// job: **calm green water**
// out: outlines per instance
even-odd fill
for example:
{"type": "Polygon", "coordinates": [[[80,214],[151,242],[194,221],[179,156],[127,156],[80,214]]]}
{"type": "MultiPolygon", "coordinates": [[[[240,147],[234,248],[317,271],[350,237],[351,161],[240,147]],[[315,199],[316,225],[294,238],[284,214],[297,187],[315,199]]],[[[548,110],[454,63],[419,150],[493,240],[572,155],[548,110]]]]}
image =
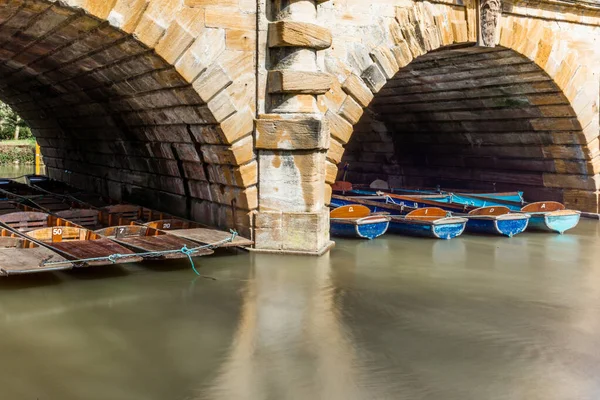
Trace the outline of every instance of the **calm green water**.
{"type": "Polygon", "coordinates": [[[218,256],[197,259],[202,273],[217,280],[196,277],[187,262],[179,262],[93,269],[0,280],[0,386],[3,399],[77,400],[292,399],[393,399],[488,400],[505,399],[582,400],[599,398],[600,344],[600,224],[586,219],[573,233],[564,236],[526,233],[511,239],[471,236],[445,241],[389,236],[373,241],[340,241],[331,254],[321,258],[223,253],[218,256]]]}
{"type": "Polygon", "coordinates": [[[598,400],[600,394],[600,223],[586,219],[569,235],[525,233],[511,239],[468,235],[449,241],[388,236],[372,241],[340,241],[330,255],[319,258],[228,253],[196,259],[202,274],[213,279],[196,277],[187,262],[148,263],[125,267],[100,268],[0,280],[0,400],[155,400],[228,399],[271,400],[295,399],[520,400],[598,400]]]}

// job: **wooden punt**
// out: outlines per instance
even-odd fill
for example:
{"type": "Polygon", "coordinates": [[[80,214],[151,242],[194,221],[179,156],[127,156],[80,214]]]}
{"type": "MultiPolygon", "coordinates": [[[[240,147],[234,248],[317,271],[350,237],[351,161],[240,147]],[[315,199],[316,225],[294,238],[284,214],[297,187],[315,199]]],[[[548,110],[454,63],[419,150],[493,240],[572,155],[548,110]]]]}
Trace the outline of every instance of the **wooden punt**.
{"type": "Polygon", "coordinates": [[[330,206],[335,208],[347,205],[359,204],[368,207],[372,213],[386,213],[390,215],[402,215],[414,210],[416,209],[408,206],[386,203],[384,197],[349,197],[337,195],[332,195],[330,206]]]}
{"type": "MultiPolygon", "coordinates": [[[[132,222],[155,229],[165,231],[172,235],[196,242],[204,245],[222,242],[226,239],[231,238],[231,233],[226,232],[214,229],[201,224],[140,206],[125,204],[108,206],[101,209],[101,218],[103,223],[108,226],[117,224],[122,225],[131,224],[132,222]]],[[[232,242],[224,243],[218,247],[245,247],[250,246],[254,243],[248,239],[237,235],[232,242]]]]}
{"type": "Polygon", "coordinates": [[[390,217],[385,215],[371,215],[369,208],[363,205],[354,204],[339,207],[331,211],[330,216],[330,222],[331,234],[334,236],[358,238],[373,239],[385,234],[389,225],[390,217]]]}
{"type": "Polygon", "coordinates": [[[93,207],[98,208],[116,203],[112,199],[98,194],[87,192],[60,181],[55,180],[46,176],[38,175],[27,175],[26,178],[27,185],[37,190],[41,193],[59,195],[71,200],[87,204],[93,207]]]}
{"type": "Polygon", "coordinates": [[[0,179],[0,191],[4,196],[5,198],[20,202],[20,203],[49,212],[54,212],[69,209],[78,205],[72,200],[67,197],[51,194],[47,194],[27,185],[12,180],[0,179]]]}
{"type": "Polygon", "coordinates": [[[551,232],[555,232],[562,234],[566,231],[575,227],[579,223],[580,217],[580,212],[575,210],[566,210],[564,205],[558,202],[551,201],[541,202],[532,203],[522,208],[521,212],[530,215],[529,228],[533,230],[551,232]]]}
{"type": "MultiPolygon", "coordinates": [[[[62,211],[56,214],[68,220],[72,220],[78,224],[90,229],[95,229],[136,224],[145,225],[151,228],[166,231],[172,236],[178,237],[185,241],[192,241],[205,245],[220,242],[232,237],[230,233],[210,228],[201,224],[144,207],[130,204],[104,204],[99,208],[81,198],[79,193],[67,196],[74,201],[74,206],[78,208],[92,208],[99,211],[97,222],[99,226],[93,227],[95,222],[92,213],[76,210],[68,210],[62,211]],[[83,222],[82,218],[87,218],[87,222],[83,222]]],[[[46,184],[41,189],[45,191],[58,187],[69,189],[67,184],[37,177],[35,182],[39,184],[46,184]]],[[[219,247],[245,247],[253,245],[252,241],[238,235],[233,242],[220,245],[219,247]]],[[[167,240],[163,236],[160,240],[167,240]]]]}
{"type": "MultiPolygon", "coordinates": [[[[141,225],[123,225],[121,226],[113,226],[95,231],[96,233],[109,238],[122,245],[131,249],[136,252],[141,253],[157,252],[181,250],[184,246],[188,249],[198,248],[198,243],[187,239],[170,234],[160,230],[141,225]]],[[[189,256],[182,252],[175,252],[166,254],[144,255],[144,258],[159,260],[185,258],[189,256]]],[[[192,256],[202,256],[214,253],[209,249],[198,249],[192,256]]]]}
{"type": "Polygon", "coordinates": [[[139,262],[143,259],[136,255],[130,250],[111,240],[82,227],[77,226],[70,222],[43,212],[18,212],[0,215],[0,222],[3,227],[21,234],[27,238],[58,253],[68,260],[76,261],[76,266],[98,266],[119,263],[139,262]],[[77,260],[108,257],[115,254],[127,255],[129,257],[116,259],[114,263],[108,259],[93,261],[77,262],[77,260]]]}
{"type": "Polygon", "coordinates": [[[40,245],[20,234],[11,230],[4,228],[0,228],[0,276],[7,276],[28,274],[66,270],[73,268],[73,263],[67,260],[62,256],[48,248],[40,245]],[[44,263],[59,263],[61,264],[44,265],[44,263]]]}
{"type": "Polygon", "coordinates": [[[530,217],[529,215],[520,213],[511,213],[509,207],[499,206],[493,206],[491,207],[482,207],[471,211],[463,217],[468,219],[466,226],[467,232],[500,235],[511,237],[522,232],[527,228],[530,217]]]}
{"type": "Polygon", "coordinates": [[[444,239],[452,239],[462,234],[467,223],[467,219],[458,217],[448,217],[446,211],[440,208],[431,207],[429,208],[421,208],[411,212],[404,216],[392,215],[388,232],[406,235],[444,239]]]}
{"type": "MultiPolygon", "coordinates": [[[[148,222],[143,225],[156,229],[166,231],[170,234],[203,244],[208,244],[225,241],[227,239],[231,238],[231,233],[213,229],[207,227],[195,222],[177,218],[171,218],[148,222]]],[[[233,241],[224,243],[218,247],[245,247],[253,245],[252,241],[243,237],[236,236],[233,241]]]]}

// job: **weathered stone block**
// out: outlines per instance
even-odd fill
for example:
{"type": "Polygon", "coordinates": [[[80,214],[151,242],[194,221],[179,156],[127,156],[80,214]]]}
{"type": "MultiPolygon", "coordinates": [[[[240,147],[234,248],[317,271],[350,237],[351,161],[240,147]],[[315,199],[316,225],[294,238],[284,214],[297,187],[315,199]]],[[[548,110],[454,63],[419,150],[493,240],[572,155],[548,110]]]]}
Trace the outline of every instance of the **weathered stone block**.
{"type": "Polygon", "coordinates": [[[221,123],[220,127],[223,134],[225,143],[230,144],[238,140],[243,137],[252,133],[254,129],[254,118],[252,113],[248,108],[235,113],[221,123]]]}
{"type": "Polygon", "coordinates": [[[353,131],[352,125],[349,122],[339,115],[329,110],[326,114],[327,121],[328,119],[331,135],[331,136],[339,141],[344,144],[348,142],[353,131]]]}
{"type": "Polygon", "coordinates": [[[177,62],[175,66],[177,70],[188,82],[192,82],[212,64],[216,58],[225,51],[225,30],[221,29],[205,29],[196,39],[192,45],[187,49],[177,62]]]}
{"type": "Polygon", "coordinates": [[[232,13],[231,9],[210,7],[205,10],[205,21],[206,27],[220,28],[242,30],[254,30],[256,27],[256,14],[232,13]]]}
{"type": "Polygon", "coordinates": [[[231,84],[232,80],[226,72],[218,65],[214,65],[202,74],[194,81],[193,86],[200,96],[203,102],[207,102],[218,93],[223,90],[231,84]]]}
{"type": "Polygon", "coordinates": [[[325,162],[325,152],[313,152],[307,153],[301,152],[277,151],[259,150],[260,199],[260,210],[275,211],[311,212],[323,208],[323,190],[325,174],[324,168],[325,162]]]}
{"type": "Polygon", "coordinates": [[[219,123],[236,113],[236,109],[229,95],[225,91],[221,91],[208,102],[207,106],[213,115],[215,119],[219,123]]]}
{"type": "Polygon", "coordinates": [[[325,49],[331,47],[332,38],[330,30],[315,24],[305,22],[293,21],[280,21],[269,24],[268,43],[268,47],[305,47],[317,49],[325,49]]]}
{"type": "Polygon", "coordinates": [[[398,63],[397,63],[395,58],[390,49],[385,46],[379,46],[371,51],[371,56],[383,72],[387,79],[392,79],[399,69],[398,63]]]}
{"type": "Polygon", "coordinates": [[[267,87],[269,93],[291,93],[314,94],[322,94],[327,92],[330,88],[332,84],[332,77],[328,73],[318,72],[312,72],[289,70],[278,70],[274,71],[269,71],[268,76],[267,87]]]}
{"type": "Polygon", "coordinates": [[[378,65],[373,64],[363,72],[361,76],[367,85],[373,93],[379,92],[383,87],[387,81],[387,80],[384,74],[381,70],[378,65]]]}
{"type": "Polygon", "coordinates": [[[295,118],[291,119],[283,117],[277,114],[263,115],[256,121],[256,147],[259,149],[273,149],[292,150],[325,149],[329,146],[329,127],[327,121],[320,118],[307,116],[303,118],[295,118]]]}
{"type": "Polygon", "coordinates": [[[283,249],[289,251],[318,252],[328,243],[329,223],[329,213],[327,209],[323,209],[319,212],[315,213],[283,213],[282,229],[282,241],[283,249]]]}
{"type": "Polygon", "coordinates": [[[229,146],[213,145],[206,145],[200,146],[204,162],[211,164],[218,164],[239,165],[247,163],[254,159],[253,139],[250,135],[229,146]]]}
{"type": "Polygon", "coordinates": [[[156,46],[155,51],[165,59],[168,63],[172,64],[176,62],[179,58],[195,39],[191,32],[187,30],[175,21],[168,28],[165,33],[156,46]]]}
{"type": "Polygon", "coordinates": [[[353,125],[358,123],[360,119],[363,114],[363,109],[353,98],[349,96],[345,101],[340,109],[339,113],[348,121],[353,125]]]}
{"type": "Polygon", "coordinates": [[[363,107],[367,107],[373,99],[374,96],[373,93],[360,77],[354,74],[350,74],[341,87],[350,95],[363,107]]]}
{"type": "Polygon", "coordinates": [[[331,160],[334,164],[339,164],[339,162],[341,162],[342,157],[344,153],[344,148],[342,144],[333,138],[330,142],[330,147],[327,153],[327,159],[331,160]]]}

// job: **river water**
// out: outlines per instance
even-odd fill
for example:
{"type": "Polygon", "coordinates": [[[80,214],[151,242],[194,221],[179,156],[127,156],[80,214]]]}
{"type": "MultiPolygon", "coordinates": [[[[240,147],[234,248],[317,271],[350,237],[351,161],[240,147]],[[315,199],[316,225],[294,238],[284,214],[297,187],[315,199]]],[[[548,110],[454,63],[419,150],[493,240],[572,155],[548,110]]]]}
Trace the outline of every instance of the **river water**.
{"type": "Polygon", "coordinates": [[[510,239],[467,235],[450,241],[432,240],[387,235],[374,241],[339,240],[333,252],[320,258],[227,252],[195,260],[202,276],[196,276],[187,261],[138,264],[126,267],[104,267],[53,274],[0,279],[0,398],[12,400],[182,400],[202,399],[297,400],[311,399],[560,400],[597,400],[600,396],[600,224],[584,219],[579,227],[564,236],[528,232],[510,239]]]}

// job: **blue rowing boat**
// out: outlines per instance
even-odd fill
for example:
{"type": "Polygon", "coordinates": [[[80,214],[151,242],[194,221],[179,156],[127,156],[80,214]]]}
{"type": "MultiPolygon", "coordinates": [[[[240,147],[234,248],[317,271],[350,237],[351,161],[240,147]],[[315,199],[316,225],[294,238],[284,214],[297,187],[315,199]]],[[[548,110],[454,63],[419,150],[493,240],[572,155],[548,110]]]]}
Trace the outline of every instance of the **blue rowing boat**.
{"type": "Polygon", "coordinates": [[[530,216],[529,224],[529,228],[533,230],[551,232],[555,232],[562,234],[566,231],[575,227],[579,223],[580,217],[580,212],[575,210],[566,210],[564,205],[557,202],[549,201],[547,202],[540,202],[532,203],[522,208],[521,212],[530,216]]]}
{"type": "Polygon", "coordinates": [[[330,212],[330,233],[334,236],[354,238],[373,239],[385,234],[388,229],[390,221],[390,217],[383,215],[372,215],[368,207],[357,204],[353,204],[336,208],[330,212]]]}
{"type": "Polygon", "coordinates": [[[448,217],[447,212],[439,208],[431,207],[429,208],[421,208],[411,212],[404,216],[391,216],[389,232],[406,235],[443,239],[452,239],[462,234],[468,219],[457,217],[448,217]]]}
{"type": "Polygon", "coordinates": [[[501,206],[494,206],[492,207],[484,207],[473,210],[464,216],[468,219],[466,226],[467,232],[479,233],[497,235],[501,235],[511,237],[522,232],[527,228],[530,215],[519,213],[511,213],[509,208],[501,206]]]}

